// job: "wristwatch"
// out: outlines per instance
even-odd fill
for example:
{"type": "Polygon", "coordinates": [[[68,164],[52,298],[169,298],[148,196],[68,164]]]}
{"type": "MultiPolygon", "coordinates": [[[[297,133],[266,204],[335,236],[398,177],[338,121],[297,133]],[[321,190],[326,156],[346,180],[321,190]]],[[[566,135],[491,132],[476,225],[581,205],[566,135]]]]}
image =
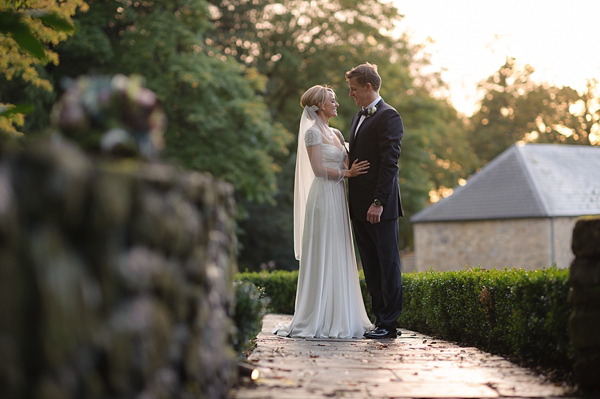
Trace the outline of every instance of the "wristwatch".
{"type": "Polygon", "coordinates": [[[382,204],[380,200],[378,199],[374,199],[373,204],[374,206],[378,207],[382,206],[382,204]]]}

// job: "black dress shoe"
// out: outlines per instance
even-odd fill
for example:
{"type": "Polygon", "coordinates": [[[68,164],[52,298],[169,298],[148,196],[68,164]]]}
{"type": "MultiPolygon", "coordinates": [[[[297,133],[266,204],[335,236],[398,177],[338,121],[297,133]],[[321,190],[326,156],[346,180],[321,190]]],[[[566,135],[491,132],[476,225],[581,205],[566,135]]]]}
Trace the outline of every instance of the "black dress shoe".
{"type": "Polygon", "coordinates": [[[376,329],[371,331],[367,331],[364,335],[365,338],[373,339],[377,339],[396,338],[397,334],[396,329],[389,329],[382,327],[377,327],[376,329]]]}

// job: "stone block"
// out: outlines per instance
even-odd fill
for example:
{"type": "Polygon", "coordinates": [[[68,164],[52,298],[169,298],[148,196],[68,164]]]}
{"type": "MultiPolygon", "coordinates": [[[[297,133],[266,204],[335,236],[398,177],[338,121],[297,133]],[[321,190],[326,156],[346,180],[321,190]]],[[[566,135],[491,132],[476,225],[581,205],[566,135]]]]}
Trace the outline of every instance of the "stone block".
{"type": "Polygon", "coordinates": [[[99,313],[102,300],[99,288],[94,278],[89,275],[86,265],[55,225],[49,224],[39,228],[30,235],[26,244],[29,249],[29,260],[32,266],[41,305],[36,323],[43,333],[40,337],[43,350],[43,358],[50,367],[59,367],[67,362],[74,354],[78,347],[89,340],[93,332],[99,325],[99,313]]]}
{"type": "Polygon", "coordinates": [[[169,191],[166,196],[164,221],[165,227],[165,249],[169,252],[180,256],[190,253],[193,247],[198,240],[202,224],[202,218],[196,207],[191,204],[181,191],[169,191]]]}
{"type": "Polygon", "coordinates": [[[600,390],[600,353],[597,353],[589,355],[583,355],[578,358],[574,365],[574,370],[580,385],[585,389],[590,390],[600,390]]]}
{"type": "Polygon", "coordinates": [[[166,208],[164,196],[158,191],[154,189],[145,188],[140,190],[138,194],[138,200],[134,207],[133,224],[133,229],[132,233],[134,244],[148,245],[152,248],[161,248],[165,241],[166,234],[163,222],[162,224],[165,207],[166,208]]]}
{"type": "Polygon", "coordinates": [[[571,284],[584,285],[600,285],[600,258],[594,258],[578,257],[573,260],[570,269],[570,280],[571,284]]]}
{"type": "Polygon", "coordinates": [[[181,296],[181,288],[184,284],[183,278],[180,265],[174,260],[166,257],[160,252],[154,251],[142,246],[135,246],[122,256],[116,266],[117,279],[127,293],[144,294],[156,294],[163,299],[181,296]]]}
{"type": "Polygon", "coordinates": [[[575,284],[572,284],[570,291],[569,289],[568,299],[570,303],[578,309],[600,309],[600,286],[575,284]]]}
{"type": "Polygon", "coordinates": [[[68,226],[79,226],[85,219],[87,184],[92,168],[92,163],[79,148],[66,141],[40,140],[27,147],[13,169],[13,183],[19,199],[20,211],[32,218],[50,219],[60,222],[68,226]]]}
{"type": "Polygon", "coordinates": [[[597,332],[600,331],[600,309],[588,310],[581,310],[576,308],[571,314],[569,318],[569,336],[574,347],[580,351],[588,350],[594,347],[596,351],[600,351],[600,334],[597,332]]]}
{"type": "Polygon", "coordinates": [[[179,181],[179,185],[189,199],[199,206],[205,206],[207,205],[204,200],[205,191],[213,191],[209,189],[213,180],[209,175],[197,172],[189,172],[180,176],[179,181]]]}
{"type": "Polygon", "coordinates": [[[582,218],[577,221],[573,230],[572,245],[572,250],[576,257],[592,258],[596,258],[600,257],[600,217],[597,216],[593,217],[586,217],[582,218]]]}
{"type": "Polygon", "coordinates": [[[167,164],[154,162],[155,163],[149,163],[143,164],[141,168],[136,173],[145,186],[148,186],[164,192],[170,190],[175,185],[180,174],[184,172],[178,170],[171,165],[167,164]]]}
{"type": "Polygon", "coordinates": [[[97,171],[91,180],[91,190],[90,222],[96,230],[106,230],[127,223],[130,217],[133,199],[133,188],[134,182],[131,175],[116,173],[109,171],[97,171]]]}
{"type": "Polygon", "coordinates": [[[137,389],[139,383],[148,384],[157,371],[168,364],[169,352],[169,344],[172,332],[172,325],[166,308],[159,302],[149,296],[142,296],[122,305],[112,314],[109,323],[109,338],[107,342],[106,350],[109,367],[109,379],[115,390],[125,396],[129,395],[137,389]]]}
{"type": "MultiPolygon", "coordinates": [[[[202,284],[206,282],[207,278],[206,272],[207,264],[207,250],[206,245],[197,245],[194,249],[190,255],[184,262],[184,268],[186,275],[186,277],[195,283],[202,284]]],[[[203,231],[202,236],[208,237],[207,233],[203,231]]],[[[206,238],[206,242],[209,240],[206,238]]]]}

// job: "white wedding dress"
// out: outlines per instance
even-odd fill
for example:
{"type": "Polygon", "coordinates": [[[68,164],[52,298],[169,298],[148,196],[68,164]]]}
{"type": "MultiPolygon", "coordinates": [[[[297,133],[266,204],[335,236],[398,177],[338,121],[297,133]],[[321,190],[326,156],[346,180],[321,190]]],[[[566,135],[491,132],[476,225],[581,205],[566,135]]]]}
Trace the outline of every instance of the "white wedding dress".
{"type": "MultiPolygon", "coordinates": [[[[295,311],[291,324],[278,327],[274,332],[280,336],[311,338],[362,338],[365,331],[372,326],[368,318],[361,293],[348,213],[344,180],[331,180],[321,177],[314,177],[306,200],[295,311]]],[[[345,168],[344,162],[347,155],[344,147],[325,143],[319,130],[314,126],[306,130],[305,141],[307,146],[320,145],[322,162],[324,167],[340,170],[345,168]]],[[[334,131],[343,141],[340,131],[334,131]]]]}

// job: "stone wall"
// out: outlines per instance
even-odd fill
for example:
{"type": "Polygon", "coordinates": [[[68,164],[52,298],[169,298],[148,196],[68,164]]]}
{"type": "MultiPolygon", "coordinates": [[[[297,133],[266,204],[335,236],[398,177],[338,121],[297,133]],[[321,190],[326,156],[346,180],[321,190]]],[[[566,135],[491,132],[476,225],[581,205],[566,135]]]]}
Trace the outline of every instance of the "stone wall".
{"type": "Polygon", "coordinates": [[[202,174],[180,171],[168,165],[130,160],[94,161],[66,142],[40,141],[17,153],[1,154],[0,159],[0,389],[4,398],[226,398],[236,377],[236,360],[232,344],[234,327],[230,316],[233,304],[232,279],[235,268],[234,200],[232,187],[202,174]]]}
{"type": "Polygon", "coordinates": [[[571,264],[570,275],[571,290],[570,288],[569,298],[573,306],[573,310],[569,319],[569,333],[572,344],[576,351],[576,359],[574,365],[575,374],[582,388],[596,391],[600,393],[600,217],[578,219],[573,231],[572,240],[572,248],[575,258],[571,264]]]}
{"type": "MultiPolygon", "coordinates": [[[[486,269],[523,268],[527,270],[546,268],[552,266],[552,227],[550,219],[510,219],[506,220],[492,220],[422,223],[414,224],[417,271],[440,270],[462,270],[466,267],[481,267],[486,269]]],[[[556,226],[570,228],[571,223],[555,223],[555,231],[556,226]]],[[[563,233],[555,234],[555,237],[563,237],[563,233]]],[[[564,251],[570,252],[566,243],[564,251]]],[[[568,263],[561,266],[567,267],[568,263]]]]}

